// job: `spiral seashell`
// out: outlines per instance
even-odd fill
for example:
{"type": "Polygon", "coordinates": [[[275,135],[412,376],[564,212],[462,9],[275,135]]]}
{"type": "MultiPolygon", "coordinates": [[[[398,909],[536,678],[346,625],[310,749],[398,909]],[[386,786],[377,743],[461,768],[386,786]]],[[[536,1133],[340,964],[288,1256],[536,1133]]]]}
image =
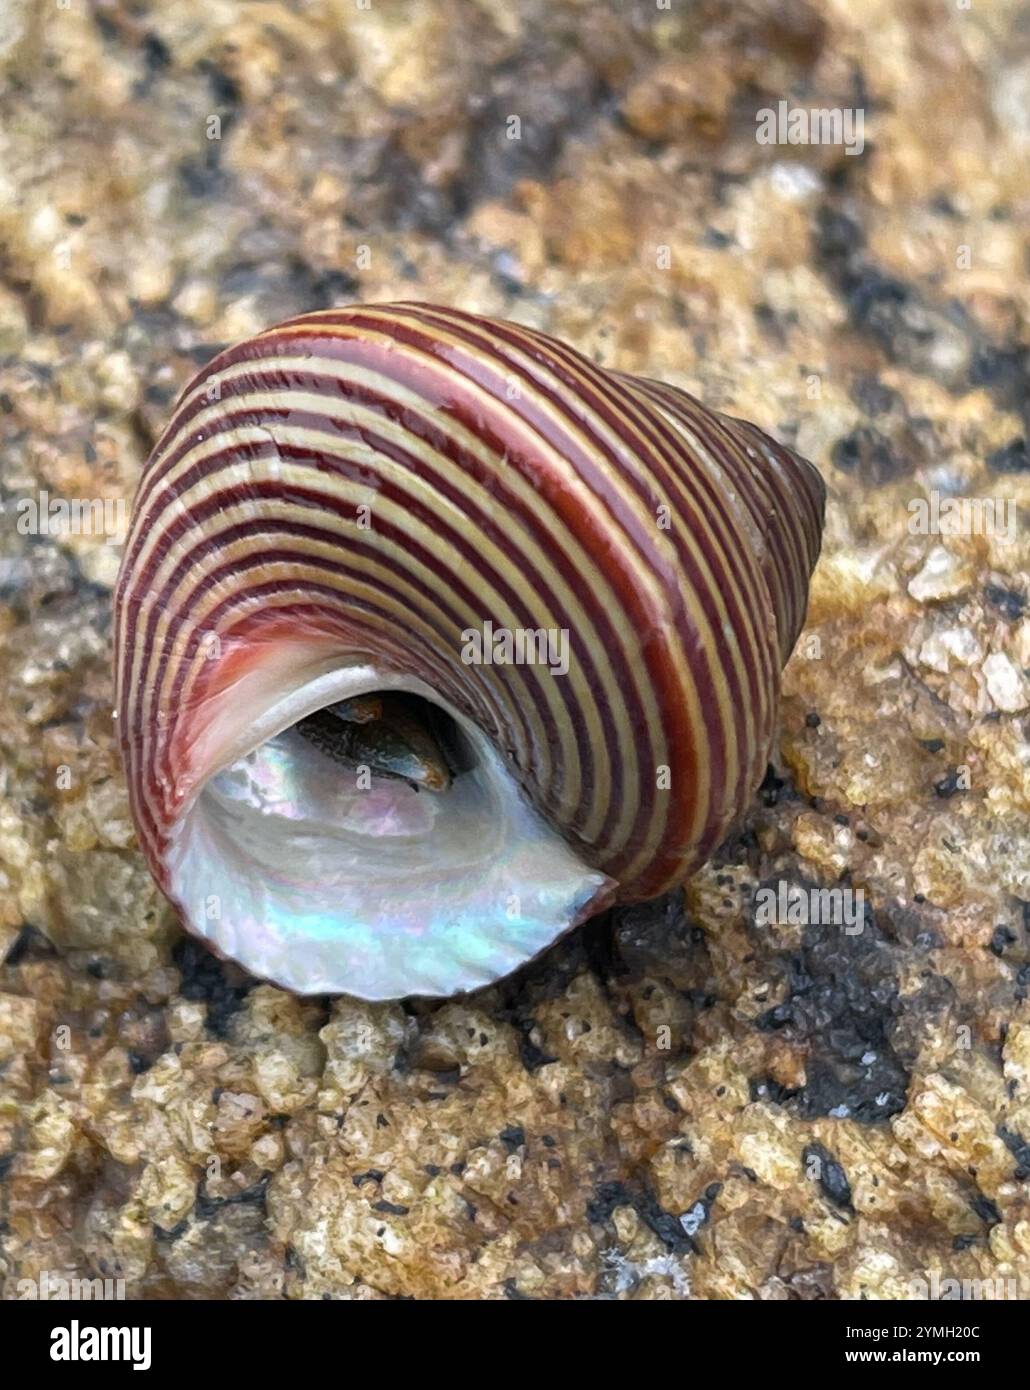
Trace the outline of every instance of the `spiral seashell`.
{"type": "Polygon", "coordinates": [[[713,851],[762,778],[774,733],[780,671],[800,631],[820,538],[825,491],[816,469],[747,423],[712,413],[679,389],[602,368],[542,332],[449,309],[408,303],[336,309],[292,319],[222,353],[188,386],[142,475],[116,593],[116,715],[138,837],[154,874],[189,926],[220,953],[297,992],[346,992],[370,999],[467,991],[505,975],[603,905],[649,899],[683,882],[713,851]],[[407,701],[386,735],[427,714],[440,720],[448,767],[418,783],[433,751],[375,770],[353,752],[396,691],[407,701]]]}

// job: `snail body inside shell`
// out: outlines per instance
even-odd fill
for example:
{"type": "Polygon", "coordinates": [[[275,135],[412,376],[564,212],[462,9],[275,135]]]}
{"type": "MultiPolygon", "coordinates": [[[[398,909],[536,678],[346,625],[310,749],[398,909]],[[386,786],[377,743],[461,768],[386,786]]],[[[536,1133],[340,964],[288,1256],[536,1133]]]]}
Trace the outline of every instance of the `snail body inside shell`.
{"type": "Polygon", "coordinates": [[[315,712],[297,724],[295,731],[349,771],[357,784],[363,776],[369,783],[373,775],[404,780],[415,790],[447,791],[460,764],[458,740],[449,730],[446,739],[442,733],[443,715],[432,705],[402,695],[369,696],[336,704],[315,712]]]}
{"type": "Polygon", "coordinates": [[[418,303],[331,310],[282,324],[221,354],[185,391],[141,478],[116,596],[116,691],[121,743],[139,841],[159,882],[192,930],[255,973],[301,993],[345,992],[371,999],[468,991],[507,974],[606,903],[651,897],[680,883],[711,853],[762,778],[773,736],[780,669],[799,632],[822,523],[823,489],[816,470],[750,425],[714,414],[672,387],[607,371],[532,329],[418,303]]]}

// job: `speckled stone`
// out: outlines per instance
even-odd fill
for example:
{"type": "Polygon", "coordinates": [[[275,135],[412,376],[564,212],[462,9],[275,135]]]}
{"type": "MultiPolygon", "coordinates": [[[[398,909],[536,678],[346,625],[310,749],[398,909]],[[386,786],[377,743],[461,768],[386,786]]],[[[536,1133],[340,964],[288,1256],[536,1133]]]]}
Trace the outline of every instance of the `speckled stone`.
{"type": "Polygon", "coordinates": [[[1030,695],[1028,375],[1030,364],[1030,58],[1019,0],[959,6],[701,0],[686,6],[460,0],[230,4],[217,0],[115,0],[101,7],[9,4],[0,23],[0,1272],[4,1294],[43,1270],[124,1277],[129,1298],[909,1298],[930,1278],[1030,1280],[1030,695]],[[17,504],[42,492],[125,503],[179,389],[220,347],[275,320],[344,301],[428,298],[541,326],[613,367],[660,376],[776,433],[820,464],[831,490],[824,555],[814,578],[809,623],[788,668],[775,761],[746,818],[684,894],[599,918],[512,979],[463,1001],[383,1005],[294,999],[186,941],[135,851],[112,734],[108,649],[117,537],[22,534],[17,504]],[[779,102],[865,108],[864,151],[757,143],[755,111],[779,102]],[[774,884],[862,889],[862,930],[757,917],[757,890],[774,884]],[[1013,533],[946,534],[912,524],[931,494],[1015,507],[1013,533]]]}

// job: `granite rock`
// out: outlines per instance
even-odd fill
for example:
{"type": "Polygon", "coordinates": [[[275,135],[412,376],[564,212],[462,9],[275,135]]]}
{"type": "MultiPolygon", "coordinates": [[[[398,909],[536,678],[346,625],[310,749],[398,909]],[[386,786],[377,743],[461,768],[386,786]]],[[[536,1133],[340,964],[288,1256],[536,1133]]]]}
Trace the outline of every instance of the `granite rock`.
{"type": "Polygon", "coordinates": [[[911,1298],[936,1276],[1030,1286],[1030,649],[1027,416],[1030,357],[1030,48],[1022,3],[958,6],[700,0],[691,6],[493,0],[235,5],[219,0],[110,0],[99,6],[8,5],[0,27],[0,1287],[49,1271],[124,1277],[129,1298],[911,1298]],[[662,377],[772,431],[820,465],[831,491],[824,554],[813,581],[809,623],[787,670],[775,760],[745,819],[682,895],[599,917],[515,977],[464,1001],[386,1004],[296,1000],[186,941],[134,848],[112,733],[108,646],[120,515],[178,390],[221,346],[278,319],[338,302],[427,298],[540,326],[614,367],[662,377]],[[864,111],[864,146],[759,144],[755,116],[780,102],[864,111]],[[762,918],[758,895],[779,885],[862,894],[856,925],[762,918]],[[19,504],[42,494],[107,502],[113,524],[99,535],[24,530],[19,504]],[[933,527],[947,499],[980,502],[956,531],[933,527]]]}

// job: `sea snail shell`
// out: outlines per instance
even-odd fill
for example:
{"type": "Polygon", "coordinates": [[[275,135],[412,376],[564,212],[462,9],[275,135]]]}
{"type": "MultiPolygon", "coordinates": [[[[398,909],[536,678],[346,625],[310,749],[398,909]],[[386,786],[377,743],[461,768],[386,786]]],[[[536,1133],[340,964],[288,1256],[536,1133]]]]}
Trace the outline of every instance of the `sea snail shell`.
{"type": "Polygon", "coordinates": [[[120,738],[138,837],[157,880],[195,933],[254,973],[301,993],[344,992],[371,999],[468,991],[505,975],[604,904],[649,899],[679,884],[709,856],[762,778],[773,737],[780,671],[800,631],[820,539],[825,491],[816,469],[747,423],[715,414],[678,389],[601,368],[556,340],[521,326],[418,303],[342,308],[292,319],[222,353],[186,388],[139,485],[116,595],[116,688],[120,738]],[[439,794],[342,766],[295,732],[298,721],[340,700],[398,689],[420,695],[452,718],[472,767],[439,794]],[[515,662],[517,634],[552,634],[552,648],[527,646],[515,662]],[[565,633],[567,663],[554,659],[565,633]]]}

